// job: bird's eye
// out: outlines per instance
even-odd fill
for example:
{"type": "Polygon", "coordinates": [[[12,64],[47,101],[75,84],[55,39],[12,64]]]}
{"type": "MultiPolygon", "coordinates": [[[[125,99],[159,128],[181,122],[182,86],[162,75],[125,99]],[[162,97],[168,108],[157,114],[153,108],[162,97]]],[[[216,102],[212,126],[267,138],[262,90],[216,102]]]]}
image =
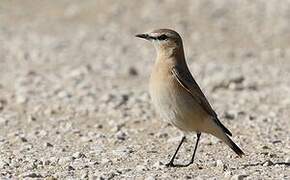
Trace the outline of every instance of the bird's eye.
{"type": "Polygon", "coordinates": [[[164,34],[162,34],[162,35],[157,37],[157,40],[164,40],[168,39],[168,36],[164,34]]]}

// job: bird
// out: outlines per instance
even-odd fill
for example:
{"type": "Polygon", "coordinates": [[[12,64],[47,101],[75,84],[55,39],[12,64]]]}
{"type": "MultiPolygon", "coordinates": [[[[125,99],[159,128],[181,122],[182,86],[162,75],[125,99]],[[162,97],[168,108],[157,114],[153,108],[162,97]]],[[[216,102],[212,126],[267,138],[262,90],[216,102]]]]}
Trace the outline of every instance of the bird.
{"type": "Polygon", "coordinates": [[[176,31],[169,29],[157,29],[148,33],[138,34],[135,36],[152,42],[156,50],[157,55],[150,78],[149,85],[149,92],[155,109],[162,119],[171,124],[183,132],[181,140],[175,152],[168,163],[165,165],[168,167],[175,167],[179,165],[174,164],[174,160],[181,146],[185,140],[187,135],[195,133],[197,138],[190,162],[182,166],[187,166],[193,164],[199,141],[202,133],[210,134],[221,140],[226,144],[241,158],[245,153],[231,140],[232,133],[223,125],[199,86],[191,74],[186,62],[182,39],[180,35],[176,31]]]}

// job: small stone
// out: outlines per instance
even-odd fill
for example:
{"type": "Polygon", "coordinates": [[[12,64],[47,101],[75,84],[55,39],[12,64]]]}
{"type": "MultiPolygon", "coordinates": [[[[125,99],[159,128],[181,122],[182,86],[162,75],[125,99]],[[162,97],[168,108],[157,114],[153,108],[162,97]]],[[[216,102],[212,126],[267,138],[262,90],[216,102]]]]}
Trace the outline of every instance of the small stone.
{"type": "Polygon", "coordinates": [[[232,176],[232,172],[231,171],[227,171],[224,173],[224,177],[227,179],[228,179],[232,176]]]}
{"type": "Polygon", "coordinates": [[[9,166],[9,164],[4,161],[1,160],[0,163],[0,169],[2,169],[6,166],[9,166]]]}
{"type": "Polygon", "coordinates": [[[51,163],[51,161],[49,160],[43,160],[44,165],[50,165],[51,163]]]}
{"type": "Polygon", "coordinates": [[[69,165],[68,168],[67,166],[68,171],[74,171],[75,169],[75,168],[69,165]]]}
{"type": "Polygon", "coordinates": [[[108,164],[108,163],[112,164],[112,160],[111,160],[107,158],[103,158],[100,163],[103,164],[108,164]]]}
{"type": "Polygon", "coordinates": [[[81,174],[81,179],[87,179],[88,177],[88,171],[86,170],[87,171],[83,171],[81,174]]]}
{"type": "Polygon", "coordinates": [[[35,122],[36,120],[36,118],[34,116],[30,115],[29,114],[28,120],[29,124],[31,122],[35,122]]]}
{"type": "Polygon", "coordinates": [[[158,161],[152,166],[155,167],[157,169],[162,169],[164,164],[162,162],[158,161]]]}
{"type": "Polygon", "coordinates": [[[138,74],[138,72],[135,67],[130,67],[129,70],[129,75],[133,76],[137,76],[138,74]]]}
{"type": "Polygon", "coordinates": [[[217,160],[216,162],[216,166],[219,168],[224,169],[225,167],[224,163],[220,160],[217,160]]]}
{"type": "Polygon", "coordinates": [[[180,142],[182,138],[183,137],[178,136],[177,137],[173,137],[168,139],[167,142],[169,143],[173,143],[180,142]]]}
{"type": "Polygon", "coordinates": [[[76,152],[71,156],[75,159],[84,158],[86,157],[85,154],[84,154],[80,152],[76,152]]]}
{"type": "Polygon", "coordinates": [[[153,176],[148,176],[144,179],[147,180],[155,180],[157,179],[153,176]]]}
{"type": "Polygon", "coordinates": [[[117,139],[122,141],[126,140],[127,136],[127,134],[126,133],[122,131],[118,131],[116,134],[117,139]]]}
{"type": "Polygon", "coordinates": [[[58,179],[52,176],[49,176],[44,179],[46,180],[56,180],[58,179]]]}
{"type": "Polygon", "coordinates": [[[125,157],[129,155],[132,151],[133,150],[131,150],[126,147],[121,147],[113,151],[113,154],[116,156],[121,157],[125,157]]]}
{"type": "Polygon", "coordinates": [[[42,178],[44,177],[40,174],[39,174],[32,172],[27,172],[29,173],[25,173],[21,175],[23,178],[42,178]]]}
{"type": "Polygon", "coordinates": [[[142,165],[138,165],[137,164],[136,169],[138,172],[143,172],[147,170],[146,166],[142,165]]]}
{"type": "Polygon", "coordinates": [[[18,95],[16,98],[16,102],[19,104],[23,104],[27,102],[28,100],[25,96],[21,95],[18,95]]]}
{"type": "Polygon", "coordinates": [[[7,125],[8,124],[8,120],[2,117],[0,117],[0,125],[4,124],[7,125]]]}
{"type": "Polygon", "coordinates": [[[167,138],[168,137],[168,133],[164,132],[159,132],[155,134],[156,137],[161,138],[167,138]]]}
{"type": "Polygon", "coordinates": [[[55,165],[59,162],[59,158],[55,157],[50,157],[48,161],[51,163],[49,164],[55,165]]]}
{"type": "Polygon", "coordinates": [[[79,139],[83,142],[92,142],[93,141],[92,138],[91,138],[87,136],[83,136],[79,139]]]}
{"type": "Polygon", "coordinates": [[[265,145],[261,148],[264,149],[271,149],[267,146],[265,145]]]}
{"type": "Polygon", "coordinates": [[[226,111],[224,115],[225,118],[231,120],[235,119],[237,117],[237,113],[234,111],[228,110],[230,111],[226,111]]]}
{"type": "Polygon", "coordinates": [[[274,164],[272,161],[268,160],[264,162],[263,165],[264,166],[270,166],[274,164]]]}
{"type": "Polygon", "coordinates": [[[96,127],[98,129],[103,129],[103,125],[101,124],[97,124],[93,127],[96,127]]]}
{"type": "Polygon", "coordinates": [[[285,159],[285,163],[290,163],[290,157],[288,157],[285,159]]]}
{"type": "Polygon", "coordinates": [[[236,175],[232,176],[230,180],[241,180],[245,179],[248,175],[236,175]]]}
{"type": "Polygon", "coordinates": [[[68,156],[67,157],[63,157],[59,158],[58,162],[60,165],[64,165],[69,163],[72,162],[73,158],[68,156]]]}
{"type": "Polygon", "coordinates": [[[20,140],[23,142],[28,142],[28,140],[24,137],[20,137],[20,140]]]}
{"type": "Polygon", "coordinates": [[[44,144],[46,145],[44,146],[48,147],[52,147],[54,146],[50,143],[48,142],[44,144]]]}

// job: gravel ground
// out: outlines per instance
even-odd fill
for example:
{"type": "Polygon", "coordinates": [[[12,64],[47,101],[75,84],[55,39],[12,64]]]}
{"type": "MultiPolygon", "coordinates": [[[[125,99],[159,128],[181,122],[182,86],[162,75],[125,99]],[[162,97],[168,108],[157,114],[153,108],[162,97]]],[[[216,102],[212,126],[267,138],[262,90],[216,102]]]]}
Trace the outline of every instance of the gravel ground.
{"type": "MultiPolygon", "coordinates": [[[[0,4],[0,176],[5,179],[148,179],[290,179],[290,110],[290,44],[290,27],[289,14],[290,1],[232,1],[228,0],[212,1],[207,0],[185,1],[164,0],[158,1],[100,0],[96,1],[56,0],[37,1],[3,0],[0,4]],[[165,27],[176,29],[183,36],[187,59],[191,70],[223,122],[233,133],[233,139],[246,153],[245,158],[239,158],[224,144],[212,136],[203,134],[194,165],[184,168],[166,168],[165,166],[180,140],[182,134],[173,127],[161,121],[152,108],[147,88],[148,79],[155,55],[154,48],[148,43],[134,38],[134,34],[165,27]]],[[[176,162],[183,164],[189,161],[195,138],[195,134],[184,144],[176,162]]]]}

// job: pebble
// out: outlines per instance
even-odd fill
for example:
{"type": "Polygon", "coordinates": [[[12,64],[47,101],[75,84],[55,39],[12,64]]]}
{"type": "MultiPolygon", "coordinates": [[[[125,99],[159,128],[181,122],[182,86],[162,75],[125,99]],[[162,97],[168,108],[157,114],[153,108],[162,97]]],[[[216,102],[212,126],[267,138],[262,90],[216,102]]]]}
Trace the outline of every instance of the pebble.
{"type": "Polygon", "coordinates": [[[136,171],[141,172],[143,172],[147,170],[146,166],[142,165],[138,165],[135,167],[136,171]]]}
{"type": "Polygon", "coordinates": [[[167,142],[169,143],[173,143],[180,142],[182,138],[181,136],[176,136],[178,137],[173,137],[168,139],[167,142]]]}
{"type": "Polygon", "coordinates": [[[248,175],[236,175],[232,176],[230,180],[241,180],[245,179],[248,175]]]}
{"type": "Polygon", "coordinates": [[[264,162],[263,165],[264,166],[270,166],[274,164],[272,161],[268,160],[264,162]]]}
{"type": "Polygon", "coordinates": [[[23,173],[21,176],[21,177],[26,178],[42,178],[44,177],[40,174],[32,172],[25,172],[27,173],[23,173]]]}
{"type": "Polygon", "coordinates": [[[35,117],[31,115],[29,115],[28,118],[28,120],[27,120],[29,123],[34,122],[36,121],[36,117],[35,117]]]}
{"type": "Polygon", "coordinates": [[[113,163],[112,160],[111,160],[107,158],[102,158],[100,162],[100,164],[104,164],[102,165],[110,163],[111,165],[113,163]]]}
{"type": "Polygon", "coordinates": [[[74,171],[76,169],[70,165],[67,167],[68,172],[69,171],[74,171]]]}
{"type": "Polygon", "coordinates": [[[152,166],[158,170],[159,170],[164,168],[164,164],[160,161],[157,161],[157,162],[153,164],[154,165],[152,166]]]}
{"type": "Polygon", "coordinates": [[[133,76],[137,76],[138,74],[138,72],[136,68],[134,67],[130,67],[129,70],[129,75],[133,76]]]}
{"type": "Polygon", "coordinates": [[[50,143],[48,142],[44,144],[46,145],[44,146],[48,147],[52,147],[54,146],[50,143]]]}
{"type": "Polygon", "coordinates": [[[16,102],[19,104],[23,104],[28,102],[28,98],[22,95],[18,95],[16,98],[16,102]]]}
{"type": "Polygon", "coordinates": [[[69,163],[72,162],[73,158],[69,156],[65,157],[60,157],[58,161],[58,162],[60,165],[64,165],[69,163]]]}
{"type": "Polygon", "coordinates": [[[9,166],[9,164],[2,160],[0,162],[0,169],[2,169],[6,166],[9,166]]]}
{"type": "Polygon", "coordinates": [[[76,152],[71,156],[75,159],[82,158],[86,157],[85,154],[84,154],[80,152],[76,152]]]}
{"type": "Polygon", "coordinates": [[[20,137],[20,140],[23,142],[28,142],[28,140],[24,137],[20,137]]]}
{"type": "Polygon", "coordinates": [[[232,176],[232,172],[231,171],[227,171],[224,173],[224,177],[227,179],[228,179],[232,176]]]}
{"type": "Polygon", "coordinates": [[[226,111],[224,115],[225,118],[231,120],[236,119],[237,115],[237,112],[232,110],[228,110],[230,111],[226,111]]]}
{"type": "Polygon", "coordinates": [[[7,125],[8,121],[8,120],[2,117],[0,117],[0,125],[7,125]]]}
{"type": "Polygon", "coordinates": [[[290,163],[290,157],[288,157],[285,159],[285,163],[290,163]]]}
{"type": "Polygon", "coordinates": [[[119,140],[123,141],[127,139],[128,136],[126,135],[128,134],[122,131],[118,131],[116,134],[116,138],[119,140]]]}
{"type": "Polygon", "coordinates": [[[221,161],[223,160],[217,160],[216,163],[216,167],[217,167],[223,170],[225,168],[225,164],[221,161]]]}
{"type": "Polygon", "coordinates": [[[129,155],[129,154],[133,151],[126,147],[120,147],[117,149],[112,151],[115,156],[121,157],[125,157],[129,155]]]}
{"type": "Polygon", "coordinates": [[[156,180],[156,178],[155,177],[150,175],[150,176],[145,177],[145,179],[143,180],[156,180]]]}
{"type": "Polygon", "coordinates": [[[85,170],[81,172],[81,179],[87,179],[88,177],[88,172],[89,171],[85,170]]]}

